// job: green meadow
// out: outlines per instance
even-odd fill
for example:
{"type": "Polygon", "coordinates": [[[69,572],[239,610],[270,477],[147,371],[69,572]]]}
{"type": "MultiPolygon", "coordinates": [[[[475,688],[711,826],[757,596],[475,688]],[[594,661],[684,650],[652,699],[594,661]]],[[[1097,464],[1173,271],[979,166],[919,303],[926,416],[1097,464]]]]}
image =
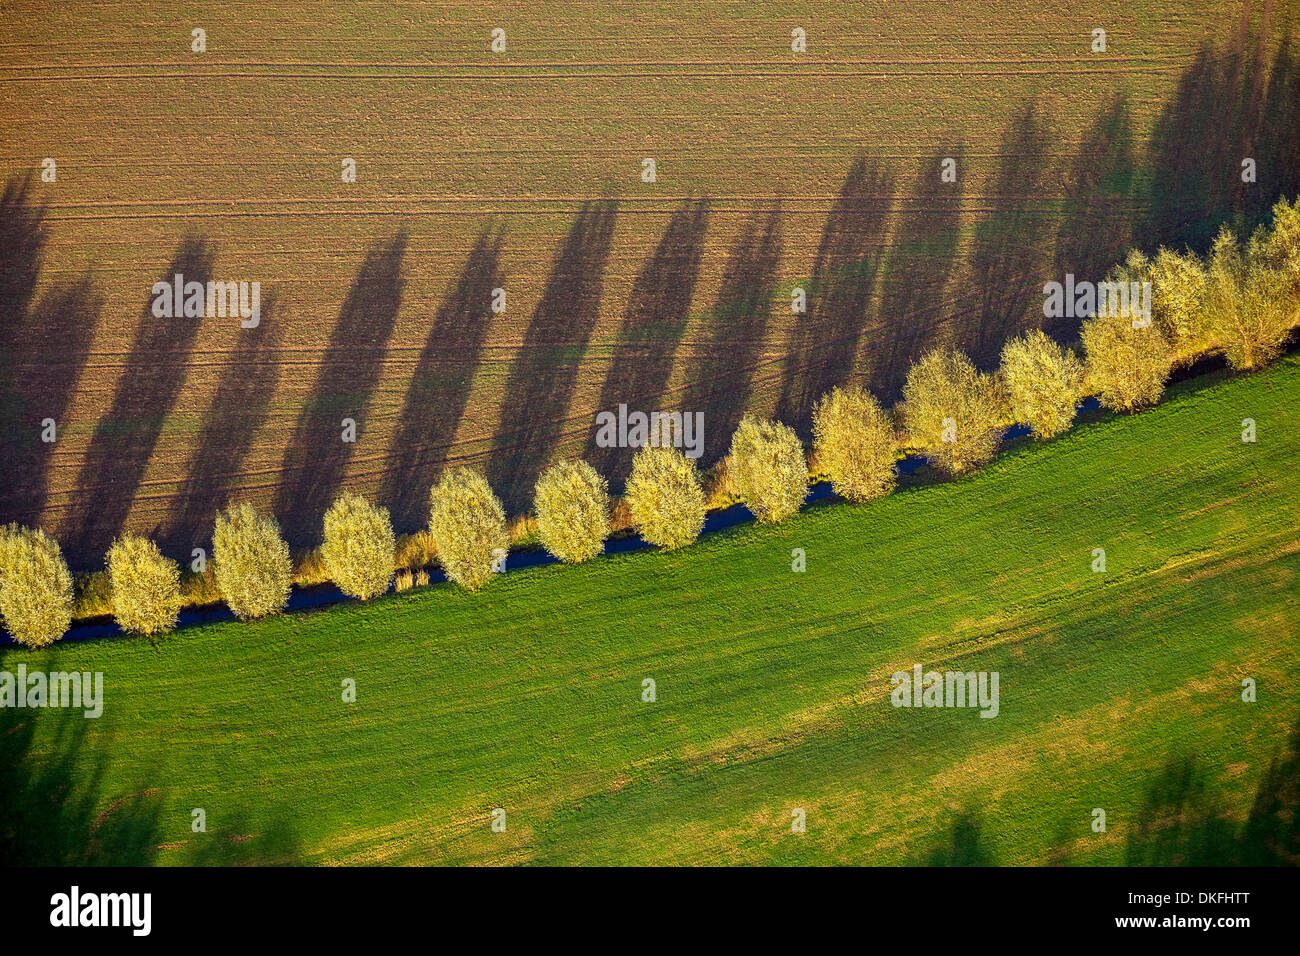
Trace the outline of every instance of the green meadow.
{"type": "Polygon", "coordinates": [[[257,622],[208,624],[162,638],[68,642],[45,652],[0,650],[0,668],[103,671],[104,716],[92,721],[71,710],[0,710],[0,845],[8,862],[203,863],[894,863],[1105,864],[1254,860],[1263,835],[1288,824],[1270,809],[1295,788],[1292,731],[1300,711],[1300,533],[1300,358],[1292,354],[1254,376],[1210,375],[1175,386],[1157,408],[1135,416],[1090,415],[1053,443],[1017,442],[977,476],[945,483],[913,480],[889,498],[866,506],[816,505],[780,527],[738,526],[674,554],[626,553],[578,567],[543,567],[506,574],[475,596],[438,584],[373,601],[257,622]],[[890,675],[919,663],[927,669],[999,672],[999,715],[985,720],[976,709],[902,709],[890,705],[890,675]],[[1242,442],[1244,418],[1255,420],[1257,442],[1242,442]],[[795,809],[804,810],[807,832],[791,832],[795,809]],[[806,571],[792,571],[792,551],[805,550],[806,571]],[[1241,700],[1245,678],[1255,681],[1257,701],[1241,700]],[[505,810],[505,832],[492,829],[494,808],[505,810]],[[1105,548],[1105,572],[1094,571],[1094,548],[1105,548]],[[195,809],[203,809],[207,832],[192,830],[195,809]],[[355,681],[356,702],[342,700],[346,680],[355,681]]]}

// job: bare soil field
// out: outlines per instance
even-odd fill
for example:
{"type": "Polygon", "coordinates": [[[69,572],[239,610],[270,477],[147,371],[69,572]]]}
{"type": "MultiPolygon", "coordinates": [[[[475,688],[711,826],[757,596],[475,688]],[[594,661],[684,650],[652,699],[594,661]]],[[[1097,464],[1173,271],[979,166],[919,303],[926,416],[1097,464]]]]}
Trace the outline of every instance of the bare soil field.
{"type": "Polygon", "coordinates": [[[1186,4],[1183,0],[939,3],[529,3],[354,6],[267,1],[208,8],[192,3],[5,3],[0,41],[0,284],[1,520],[39,524],[58,536],[75,564],[93,568],[122,528],[155,534],[179,557],[208,540],[214,510],[233,497],[275,510],[295,546],[313,544],[327,503],[344,486],[379,497],[405,532],[424,523],[427,489],[447,463],[478,463],[514,512],[523,509],[548,458],[583,453],[618,483],[631,459],[593,446],[594,413],[618,405],[705,411],[706,465],[722,453],[746,409],[806,427],[812,401],[835,383],[857,378],[892,400],[909,363],[931,344],[954,340],[987,366],[1007,336],[1041,321],[1041,283],[1069,272],[1099,278],[1129,245],[1204,244],[1223,221],[1252,222],[1279,195],[1299,192],[1300,16],[1291,0],[1186,4]],[[262,324],[245,330],[236,318],[156,319],[151,286],[180,272],[188,279],[260,282],[262,324]],[[1258,182],[1240,183],[1241,158],[1257,160],[1258,182]],[[791,311],[792,289],[806,290],[807,313],[791,311]],[[39,441],[44,419],[56,420],[57,442],[39,441]],[[343,418],[357,422],[357,442],[340,440],[343,418]],[[205,30],[206,52],[191,52],[193,29],[205,30]],[[791,51],[793,30],[806,31],[806,52],[791,51]],[[493,29],[505,30],[505,52],[490,50],[493,29]],[[1093,29],[1106,30],[1106,52],[1093,52],[1093,29]],[[496,288],[506,289],[505,312],[490,310],[496,288]],[[56,181],[41,179],[44,159],[56,161],[56,181]],[[655,182],[642,181],[644,159],[655,160],[655,182]]]}

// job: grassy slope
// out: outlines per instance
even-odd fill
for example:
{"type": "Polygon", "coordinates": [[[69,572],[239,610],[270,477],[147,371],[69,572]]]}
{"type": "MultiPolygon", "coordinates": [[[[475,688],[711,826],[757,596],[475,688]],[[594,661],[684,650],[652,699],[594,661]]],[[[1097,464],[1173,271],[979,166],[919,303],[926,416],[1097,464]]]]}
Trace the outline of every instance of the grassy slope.
{"type": "MultiPolygon", "coordinates": [[[[160,862],[183,862],[238,835],[265,839],[269,856],[320,861],[763,862],[892,862],[929,858],[959,812],[972,815],[978,853],[1001,862],[1116,862],[1151,779],[1170,759],[1193,753],[1210,775],[1210,790],[1239,818],[1296,712],[1299,555],[1296,434],[1300,360],[1292,356],[1255,377],[1189,383],[1144,415],[1088,423],[1046,447],[1020,445],[973,479],[909,490],[868,507],[819,507],[778,528],[740,527],[675,555],[623,555],[578,568],[542,568],[509,575],[475,598],[441,587],[305,616],[188,630],[158,644],[122,640],[57,647],[51,666],[104,670],[109,704],[73,761],[83,779],[97,759],[108,759],[91,801],[98,810],[141,788],[158,788],[160,862]],[[1002,715],[989,721],[969,711],[903,711],[887,704],[888,674],[919,662],[1001,672],[1002,715]],[[1260,703],[1241,704],[1238,683],[1248,675],[1260,681],[1260,703]],[[1093,806],[1107,809],[1110,832],[1099,838],[1087,828],[1093,806]],[[790,807],[808,809],[809,833],[789,834],[790,807]],[[210,833],[189,833],[189,808],[206,808],[210,833]],[[507,807],[509,831],[490,833],[488,812],[507,807]],[[1092,547],[1107,548],[1108,573],[1090,572],[1092,547]],[[357,679],[358,703],[339,702],[342,678],[357,679]],[[1258,422],[1258,444],[1239,441],[1242,417],[1258,422]],[[790,572],[791,548],[807,549],[807,573],[790,572]],[[639,701],[642,678],[657,680],[658,703],[639,701]]],[[[34,751],[51,767],[56,733],[76,718],[51,711],[38,722],[34,751]]],[[[46,658],[7,650],[3,668],[46,658]]]]}

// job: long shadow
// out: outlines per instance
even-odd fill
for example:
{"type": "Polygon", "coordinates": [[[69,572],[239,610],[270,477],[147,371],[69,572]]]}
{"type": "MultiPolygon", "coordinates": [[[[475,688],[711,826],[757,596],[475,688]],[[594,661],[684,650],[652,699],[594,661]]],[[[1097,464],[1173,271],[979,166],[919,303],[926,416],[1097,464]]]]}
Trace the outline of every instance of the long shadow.
{"type": "MultiPolygon", "coordinates": [[[[0,322],[7,331],[11,323],[21,323],[33,299],[47,237],[44,206],[35,201],[33,176],[15,176],[7,179],[0,201],[0,322]]],[[[0,363],[5,360],[0,352],[0,363]]]]}
{"type": "Polygon", "coordinates": [[[959,146],[923,161],[918,168],[910,208],[906,205],[900,210],[896,232],[881,281],[880,327],[872,336],[870,386],[880,399],[889,403],[899,398],[907,370],[932,346],[945,316],[945,296],[955,265],[960,237],[960,218],[964,179],[960,174],[954,182],[942,182],[941,172],[944,159],[954,158],[958,170],[964,169],[965,149],[959,146]]]}
{"type": "MultiPolygon", "coordinates": [[[[1061,214],[1061,224],[1056,238],[1054,280],[1063,282],[1066,274],[1074,274],[1078,280],[1099,282],[1132,239],[1131,211],[1129,204],[1133,196],[1135,169],[1132,122],[1127,99],[1121,95],[1100,113],[1082,139],[1078,153],[1065,178],[1066,199],[1061,214]],[[1099,252],[1108,254],[1107,261],[1097,262],[1099,252]],[[1099,267],[1104,274],[1094,274],[1099,267]]],[[[1044,318],[1043,330],[1063,344],[1076,339],[1081,322],[1077,317],[1044,318]]]]}
{"type": "Polygon", "coordinates": [[[1142,229],[1142,245],[1152,249],[1159,245],[1204,251],[1225,222],[1245,232],[1262,220],[1278,197],[1294,194],[1300,174],[1300,135],[1297,131],[1300,91],[1292,39],[1287,35],[1268,64],[1267,45],[1272,3],[1265,0],[1260,18],[1253,18],[1254,2],[1242,2],[1240,21],[1223,47],[1204,42],[1179,80],[1175,92],[1153,126],[1150,214],[1142,229]],[[1241,162],[1247,157],[1256,159],[1257,182],[1243,183],[1241,162]]]}
{"type": "Polygon", "coordinates": [[[239,351],[225,371],[205,415],[187,477],[180,487],[171,511],[153,535],[169,553],[189,555],[191,548],[205,546],[210,539],[217,511],[223,507],[258,432],[268,417],[269,407],[279,381],[279,367],[274,355],[282,336],[274,296],[264,295],[261,301],[261,318],[257,328],[239,330],[239,351]]]}
{"type": "Polygon", "coordinates": [[[868,307],[882,259],[883,240],[893,202],[894,184],[877,159],[858,157],[852,165],[824,225],[810,281],[808,312],[796,318],[787,346],[781,394],[777,406],[777,417],[802,432],[807,431],[814,402],[830,388],[845,381],[853,371],[858,346],[868,319],[868,307]]]}
{"type": "Polygon", "coordinates": [[[923,865],[935,867],[971,867],[996,865],[996,861],[983,840],[983,824],[977,812],[972,810],[960,812],[954,819],[951,828],[929,851],[914,861],[912,865],[923,865]]]}
{"type": "Polygon", "coordinates": [[[1251,811],[1239,834],[1239,861],[1244,865],[1300,865],[1300,718],[1297,718],[1285,747],[1272,760],[1258,787],[1251,811]]]}
{"type": "MultiPolygon", "coordinates": [[[[0,708],[0,866],[125,865],[149,865],[156,855],[160,808],[157,790],[143,788],[112,803],[107,809],[99,810],[108,763],[105,747],[88,745],[90,722],[80,710],[56,710],[0,708]],[[46,752],[38,754],[34,748],[37,727],[43,722],[58,724],[46,752]]],[[[28,664],[32,672],[49,668],[33,661],[28,664]]]]}
{"type": "Polygon", "coordinates": [[[959,344],[964,344],[973,361],[985,371],[997,365],[1003,343],[1026,328],[1040,325],[1042,275],[1048,267],[1047,250],[1052,211],[1044,207],[1040,197],[1048,193],[1049,132],[1034,103],[1027,104],[1013,117],[1002,137],[1000,166],[992,198],[997,210],[976,224],[970,261],[972,277],[979,301],[966,330],[959,334],[959,344]]]}
{"type": "Polygon", "coordinates": [[[1289,33],[1283,39],[1271,65],[1262,113],[1266,121],[1261,124],[1256,140],[1258,182],[1255,188],[1247,191],[1246,214],[1251,221],[1257,222],[1265,220],[1273,204],[1280,198],[1300,196],[1300,67],[1293,38],[1289,33]]]}
{"type": "Polygon", "coordinates": [[[704,342],[695,348],[691,366],[694,379],[683,391],[682,412],[703,412],[704,445],[701,465],[706,465],[726,454],[733,433],[745,411],[751,389],[755,363],[763,347],[782,245],[780,208],[776,207],[766,214],[756,212],[745,225],[729,257],[715,307],[703,317],[704,342]]]}
{"type": "Polygon", "coordinates": [[[316,541],[323,516],[343,482],[353,451],[366,435],[365,412],[378,378],[403,295],[403,262],[408,239],[405,230],[371,245],[343,304],[312,389],[285,452],[274,509],[290,547],[301,547],[316,541]],[[356,426],[356,442],[344,441],[343,419],[351,418],[356,426]]]}
{"type": "MultiPolygon", "coordinates": [[[[671,218],[657,246],[636,277],[599,400],[598,411],[615,411],[620,403],[644,411],[660,410],[659,402],[669,382],[678,345],[687,326],[701,261],[709,211],[705,200],[686,201],[671,218]]],[[[633,449],[598,448],[595,441],[596,431],[593,427],[583,456],[618,489],[630,472],[633,449]]]]}
{"type": "Polygon", "coordinates": [[[104,298],[88,278],[76,281],[56,283],[25,315],[19,317],[7,337],[8,384],[0,401],[0,417],[5,423],[2,442],[5,477],[0,489],[0,524],[14,521],[37,526],[47,499],[53,457],[104,305],[104,298]],[[46,418],[56,422],[55,443],[44,442],[42,423],[46,418]]]}
{"type": "MultiPolygon", "coordinates": [[[[75,498],[82,510],[74,519],[64,547],[71,560],[85,567],[100,563],[108,546],[124,526],[137,489],[145,473],[167,417],[175,403],[185,378],[188,358],[201,320],[191,317],[158,318],[151,313],[152,294],[141,312],[131,349],[117,382],[110,409],[97,423],[79,473],[75,498]]],[[[196,237],[185,238],[160,280],[171,284],[175,275],[183,274],[185,282],[207,283],[212,277],[213,247],[196,237]]]]}
{"type": "Polygon", "coordinates": [[[556,255],[538,305],[534,311],[507,380],[488,468],[489,479],[509,512],[521,511],[532,498],[534,485],[562,429],[582,360],[597,320],[603,277],[613,234],[617,209],[613,200],[585,204],[556,255]]]}
{"type": "Polygon", "coordinates": [[[392,458],[382,486],[381,498],[390,508],[395,529],[402,532],[412,531],[426,522],[429,489],[447,458],[467,403],[475,371],[490,323],[492,289],[502,286],[500,258],[503,238],[500,232],[483,231],[471,249],[455,287],[437,311],[407,389],[393,446],[392,458]]]}
{"type": "Polygon", "coordinates": [[[1296,722],[1279,755],[1274,758],[1260,782],[1249,815],[1240,826],[1233,824],[1210,786],[1209,776],[1192,755],[1171,760],[1149,785],[1125,848],[1126,865],[1157,866],[1300,865],[1300,719],[1296,722]]]}

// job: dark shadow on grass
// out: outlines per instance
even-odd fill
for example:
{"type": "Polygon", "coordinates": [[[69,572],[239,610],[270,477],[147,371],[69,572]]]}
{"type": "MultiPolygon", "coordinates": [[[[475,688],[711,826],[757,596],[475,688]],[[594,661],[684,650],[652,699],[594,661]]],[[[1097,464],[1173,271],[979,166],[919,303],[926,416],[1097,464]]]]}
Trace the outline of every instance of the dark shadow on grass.
{"type": "MultiPolygon", "coordinates": [[[[109,765],[105,747],[87,741],[92,720],[85,718],[81,709],[0,708],[0,866],[149,865],[155,861],[160,825],[159,792],[148,785],[120,797],[101,809],[103,783],[109,765]],[[37,727],[48,725],[56,727],[53,737],[41,740],[42,752],[35,751],[37,727]]],[[[48,670],[51,659],[22,655],[30,673],[48,670]]],[[[14,655],[5,655],[7,669],[14,655]]]]}
{"type": "Polygon", "coordinates": [[[405,230],[371,245],[343,304],[312,389],[285,452],[280,483],[273,508],[290,547],[300,548],[314,544],[319,536],[322,518],[342,485],[355,448],[366,439],[369,427],[364,417],[379,375],[401,302],[404,287],[403,264],[408,238],[405,230]],[[356,442],[344,442],[344,418],[355,422],[356,442]]]}
{"type": "Polygon", "coordinates": [[[923,865],[939,867],[975,867],[996,865],[996,861],[983,840],[983,824],[977,812],[972,809],[960,813],[955,817],[949,830],[930,850],[914,861],[911,865],[923,865]]]}
{"type": "Polygon", "coordinates": [[[255,820],[247,811],[238,811],[228,819],[211,811],[206,819],[207,832],[192,834],[188,842],[189,853],[186,863],[197,866],[246,866],[299,865],[301,861],[300,843],[292,812],[289,808],[279,807],[267,811],[255,820]]]}
{"type": "Polygon", "coordinates": [[[1227,815],[1207,773],[1191,754],[1172,759],[1149,785],[1126,844],[1125,863],[1131,866],[1294,866],[1300,863],[1300,720],[1296,722],[1285,744],[1260,780],[1250,812],[1242,825],[1235,825],[1227,815]]]}

